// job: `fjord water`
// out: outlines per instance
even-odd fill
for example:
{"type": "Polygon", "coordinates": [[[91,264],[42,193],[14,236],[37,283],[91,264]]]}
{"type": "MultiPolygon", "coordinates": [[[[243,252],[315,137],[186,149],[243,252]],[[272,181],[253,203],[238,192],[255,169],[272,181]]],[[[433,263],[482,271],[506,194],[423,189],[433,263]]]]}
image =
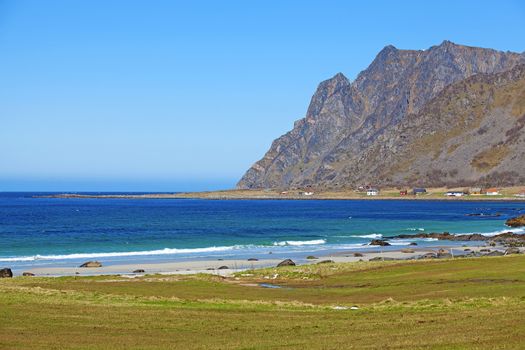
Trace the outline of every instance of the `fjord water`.
{"type": "MultiPolygon", "coordinates": [[[[318,253],[341,250],[368,249],[367,243],[373,238],[421,232],[482,233],[489,234],[510,231],[503,223],[508,218],[525,212],[525,203],[496,201],[484,202],[461,201],[357,200],[209,200],[187,199],[90,199],[34,198],[39,193],[1,193],[0,199],[0,265],[8,265],[16,268],[57,264],[69,264],[93,258],[103,261],[107,264],[124,262],[265,256],[272,252],[274,257],[303,256],[311,251],[318,253]],[[474,216],[468,214],[483,214],[474,216]]],[[[426,240],[415,240],[420,245],[435,245],[440,243],[426,240]]],[[[407,245],[409,241],[392,241],[394,245],[407,245]]]]}

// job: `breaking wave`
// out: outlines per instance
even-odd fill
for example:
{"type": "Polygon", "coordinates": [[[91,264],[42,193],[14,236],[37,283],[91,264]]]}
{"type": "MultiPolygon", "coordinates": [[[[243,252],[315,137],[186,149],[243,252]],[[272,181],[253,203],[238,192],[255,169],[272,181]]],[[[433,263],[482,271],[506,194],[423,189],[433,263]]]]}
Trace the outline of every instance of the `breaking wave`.
{"type": "Polygon", "coordinates": [[[294,246],[313,245],[318,245],[325,244],[327,240],[323,239],[317,239],[317,240],[297,241],[284,241],[274,242],[273,245],[276,246],[294,246]]]}

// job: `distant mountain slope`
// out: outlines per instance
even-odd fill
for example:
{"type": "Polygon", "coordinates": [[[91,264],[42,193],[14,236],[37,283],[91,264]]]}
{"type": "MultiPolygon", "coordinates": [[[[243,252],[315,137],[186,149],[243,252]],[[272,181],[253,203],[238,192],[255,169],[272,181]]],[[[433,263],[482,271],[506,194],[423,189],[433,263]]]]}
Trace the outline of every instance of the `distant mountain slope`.
{"type": "MultiPolygon", "coordinates": [[[[238,183],[238,188],[286,188],[310,185],[335,188],[351,186],[363,183],[400,184],[416,182],[427,185],[479,180],[497,172],[510,172],[507,162],[486,161],[487,156],[492,159],[498,152],[488,151],[486,157],[482,153],[473,164],[475,171],[469,174],[453,170],[464,166],[457,158],[448,173],[426,172],[421,167],[432,169],[444,169],[441,162],[448,163],[447,156],[435,157],[429,162],[403,160],[403,167],[396,154],[412,150],[409,145],[416,145],[415,140],[426,136],[417,131],[421,129],[430,134],[438,133],[454,123],[454,116],[443,117],[445,101],[455,98],[450,85],[481,73],[488,76],[478,78],[485,89],[496,89],[498,78],[507,81],[512,78],[492,74],[508,71],[525,61],[522,54],[462,46],[447,41],[423,51],[399,50],[389,45],[380,52],[370,66],[351,83],[340,73],[320,84],[310,103],[306,117],[296,122],[292,130],[274,141],[270,149],[263,158],[252,166],[238,183]]],[[[444,145],[436,140],[434,147],[456,147],[458,152],[463,152],[465,144],[480,145],[481,140],[488,142],[485,131],[464,140],[456,140],[457,146],[444,145]]],[[[509,117],[508,105],[499,106],[494,105],[492,121],[497,120],[499,114],[509,117]]],[[[508,148],[505,157],[509,157],[524,149],[524,145],[508,148]]],[[[456,115],[467,112],[469,105],[461,107],[454,105],[456,115]]],[[[470,91],[474,86],[462,85],[461,89],[466,89],[465,98],[471,97],[470,91]]],[[[518,99],[521,89],[511,89],[514,97],[518,99]]],[[[485,98],[478,92],[473,92],[479,100],[485,98]]],[[[494,102],[485,100],[485,105],[494,102]]],[[[515,72],[513,77],[521,76],[515,72]]],[[[449,139],[445,133],[443,139],[449,139]]]]}

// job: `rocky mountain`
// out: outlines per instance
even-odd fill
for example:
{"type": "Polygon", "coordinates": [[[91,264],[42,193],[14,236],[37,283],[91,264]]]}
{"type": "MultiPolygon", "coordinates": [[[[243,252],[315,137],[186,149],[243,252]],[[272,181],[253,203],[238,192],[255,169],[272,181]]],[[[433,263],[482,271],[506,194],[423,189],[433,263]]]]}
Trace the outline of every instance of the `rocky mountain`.
{"type": "Polygon", "coordinates": [[[524,55],[516,53],[464,46],[445,41],[439,45],[422,51],[397,49],[392,46],[385,47],[366,70],[362,71],[352,83],[341,72],[320,84],[310,103],[306,117],[296,122],[292,130],[274,141],[265,156],[251,167],[238,183],[238,188],[289,188],[311,186],[331,188],[350,187],[361,184],[394,185],[455,185],[497,180],[509,184],[525,182],[525,168],[515,163],[523,159],[525,150],[523,127],[525,123],[523,72],[524,55]]]}

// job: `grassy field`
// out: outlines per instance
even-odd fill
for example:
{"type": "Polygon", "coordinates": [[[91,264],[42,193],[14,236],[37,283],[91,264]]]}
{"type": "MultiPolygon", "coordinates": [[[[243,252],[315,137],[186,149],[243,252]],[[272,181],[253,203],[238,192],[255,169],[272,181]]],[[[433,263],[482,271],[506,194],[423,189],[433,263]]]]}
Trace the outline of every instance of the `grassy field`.
{"type": "Polygon", "coordinates": [[[454,260],[366,262],[301,266],[248,271],[231,278],[206,275],[186,276],[148,276],[132,279],[113,276],[46,278],[17,278],[0,280],[0,348],[5,349],[159,349],[163,348],[194,349],[347,349],[355,348],[410,349],[426,348],[441,349],[516,349],[524,347],[525,317],[525,255],[454,260]],[[271,289],[258,286],[262,282],[271,283],[282,288],[271,289]],[[358,306],[357,310],[336,308],[358,306]]]}

